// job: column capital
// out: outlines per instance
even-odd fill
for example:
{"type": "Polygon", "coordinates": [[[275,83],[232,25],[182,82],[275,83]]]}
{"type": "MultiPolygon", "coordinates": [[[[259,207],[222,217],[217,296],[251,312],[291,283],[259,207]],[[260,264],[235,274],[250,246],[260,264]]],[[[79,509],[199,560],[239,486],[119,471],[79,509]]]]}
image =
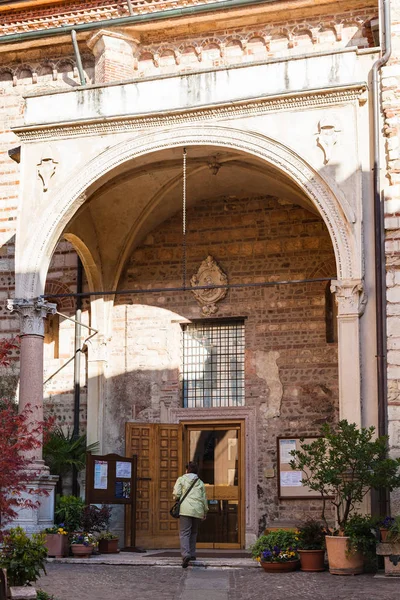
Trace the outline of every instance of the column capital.
{"type": "Polygon", "coordinates": [[[55,314],[57,309],[57,305],[48,302],[42,299],[7,299],[7,307],[10,312],[15,312],[19,314],[20,320],[20,335],[22,336],[29,335],[44,336],[44,318],[46,318],[48,314],[55,314]]]}
{"type": "Polygon", "coordinates": [[[331,292],[335,294],[335,300],[338,307],[338,316],[360,317],[364,312],[367,301],[367,295],[364,289],[363,281],[360,279],[345,279],[343,280],[332,280],[331,285],[331,292]]]}

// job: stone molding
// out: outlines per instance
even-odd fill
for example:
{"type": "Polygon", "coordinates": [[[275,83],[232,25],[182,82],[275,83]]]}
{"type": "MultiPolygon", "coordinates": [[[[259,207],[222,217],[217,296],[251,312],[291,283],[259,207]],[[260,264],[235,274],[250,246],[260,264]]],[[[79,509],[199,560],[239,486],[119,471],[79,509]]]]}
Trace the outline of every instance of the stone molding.
{"type": "Polygon", "coordinates": [[[7,302],[7,307],[9,311],[18,313],[20,318],[20,335],[22,336],[29,335],[44,336],[44,320],[48,314],[55,314],[57,311],[57,305],[41,300],[13,299],[9,299],[7,302]]]}
{"type": "Polygon", "coordinates": [[[245,480],[246,508],[245,512],[246,530],[246,538],[252,539],[252,536],[258,536],[257,503],[257,494],[253,492],[257,489],[257,466],[258,462],[257,458],[256,435],[256,409],[248,407],[216,407],[214,408],[198,408],[194,409],[186,408],[170,408],[168,411],[169,423],[179,423],[187,421],[205,422],[226,421],[244,421],[245,437],[245,480]]]}
{"type": "Polygon", "coordinates": [[[82,121],[70,122],[64,122],[48,125],[31,125],[13,128],[13,132],[24,142],[47,141],[55,139],[66,139],[78,137],[123,133],[166,126],[170,126],[221,119],[261,116],[269,112],[325,107],[332,105],[355,102],[360,100],[367,88],[366,83],[358,83],[354,85],[321,90],[283,94],[243,101],[239,101],[215,106],[205,106],[197,108],[180,109],[166,113],[149,113],[123,117],[112,117],[82,121]]]}
{"type": "MultiPolygon", "coordinates": [[[[319,212],[329,231],[336,258],[337,270],[340,279],[353,279],[360,271],[358,244],[353,225],[355,218],[346,200],[338,189],[333,190],[321,175],[296,153],[286,146],[259,133],[228,127],[206,124],[201,127],[193,124],[185,127],[172,127],[151,132],[121,142],[109,148],[94,158],[67,175],[52,195],[52,202],[47,205],[41,213],[34,230],[27,239],[20,238],[19,244],[23,244],[23,248],[18,248],[20,259],[16,265],[16,271],[22,274],[17,281],[17,294],[23,297],[34,298],[43,293],[42,286],[52,253],[57,242],[66,226],[78,209],[86,200],[88,188],[107,173],[126,162],[140,156],[161,150],[185,146],[215,146],[247,153],[269,163],[293,179],[310,199],[319,212]]],[[[19,228],[23,228],[22,221],[19,228]]]]}
{"type": "Polygon", "coordinates": [[[346,316],[355,317],[353,316],[359,317],[363,315],[367,301],[367,296],[365,292],[362,280],[333,280],[331,284],[331,292],[335,294],[335,300],[338,307],[338,317],[346,316]]]}

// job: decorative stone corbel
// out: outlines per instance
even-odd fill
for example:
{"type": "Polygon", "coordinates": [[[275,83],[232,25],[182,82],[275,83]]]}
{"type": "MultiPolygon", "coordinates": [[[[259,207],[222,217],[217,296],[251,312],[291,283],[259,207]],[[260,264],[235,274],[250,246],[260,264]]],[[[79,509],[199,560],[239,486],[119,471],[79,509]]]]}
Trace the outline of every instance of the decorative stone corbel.
{"type": "Polygon", "coordinates": [[[44,320],[48,314],[55,314],[57,310],[57,305],[53,304],[41,299],[35,299],[31,300],[23,299],[7,299],[7,309],[11,312],[15,312],[19,314],[20,320],[20,336],[29,335],[44,336],[44,320]]]}

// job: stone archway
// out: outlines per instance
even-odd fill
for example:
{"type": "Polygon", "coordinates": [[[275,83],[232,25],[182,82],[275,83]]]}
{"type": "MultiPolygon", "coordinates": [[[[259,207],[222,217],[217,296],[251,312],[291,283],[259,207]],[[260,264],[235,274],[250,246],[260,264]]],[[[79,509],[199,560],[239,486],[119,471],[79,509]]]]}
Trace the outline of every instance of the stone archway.
{"type": "Polygon", "coordinates": [[[41,215],[33,236],[26,240],[18,240],[16,262],[17,286],[16,297],[33,298],[42,294],[45,277],[52,252],[66,225],[91,193],[91,189],[98,179],[124,163],[137,157],[156,151],[175,147],[195,145],[209,145],[241,151],[257,157],[276,167],[301,188],[316,208],[327,226],[335,253],[338,277],[347,280],[361,277],[360,244],[354,223],[355,219],[351,208],[338,190],[333,191],[320,174],[292,150],[276,141],[260,134],[227,127],[207,125],[200,129],[196,125],[157,131],[124,141],[106,150],[90,161],[77,172],[68,174],[67,181],[62,183],[55,192],[51,201],[41,215]]]}

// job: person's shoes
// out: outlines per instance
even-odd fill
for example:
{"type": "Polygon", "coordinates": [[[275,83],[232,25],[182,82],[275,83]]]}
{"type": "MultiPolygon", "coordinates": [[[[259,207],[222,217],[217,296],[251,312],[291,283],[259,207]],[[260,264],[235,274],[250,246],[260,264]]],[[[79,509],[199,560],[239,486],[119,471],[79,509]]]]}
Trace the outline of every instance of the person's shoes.
{"type": "Polygon", "coordinates": [[[196,561],[197,560],[196,556],[191,556],[190,559],[190,561],[196,561]]]}
{"type": "Polygon", "coordinates": [[[191,559],[191,558],[187,556],[187,557],[184,558],[182,562],[182,568],[186,569],[188,566],[191,559]]]}

